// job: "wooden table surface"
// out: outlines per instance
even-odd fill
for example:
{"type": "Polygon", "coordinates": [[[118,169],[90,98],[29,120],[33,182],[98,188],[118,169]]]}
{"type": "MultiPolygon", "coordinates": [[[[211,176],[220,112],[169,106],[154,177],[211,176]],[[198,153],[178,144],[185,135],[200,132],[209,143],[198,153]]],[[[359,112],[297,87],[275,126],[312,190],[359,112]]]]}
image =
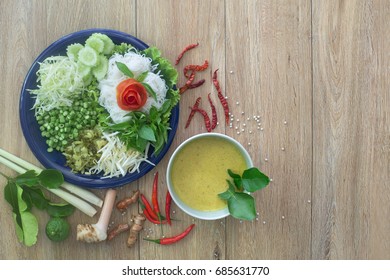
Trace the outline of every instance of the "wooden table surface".
{"type": "MultiPolygon", "coordinates": [[[[234,119],[231,129],[221,121],[216,131],[234,137],[248,149],[256,165],[273,179],[269,187],[255,194],[259,217],[253,222],[241,222],[230,217],[216,221],[203,221],[191,218],[174,205],[175,226],[164,228],[166,236],[178,233],[194,221],[195,230],[181,243],[164,247],[141,240],[132,248],[126,248],[126,233],[111,241],[93,245],[76,242],[75,226],[79,223],[94,223],[98,217],[91,218],[77,211],[69,219],[72,226],[71,236],[63,243],[53,243],[45,237],[44,228],[49,216],[45,212],[34,211],[38,217],[40,231],[37,244],[29,249],[17,242],[11,209],[2,196],[0,200],[0,259],[390,259],[390,28],[390,1],[323,1],[319,0],[253,1],[220,0],[200,1],[115,0],[87,1],[0,0],[0,7],[0,147],[35,164],[39,164],[26,143],[20,126],[18,113],[20,90],[26,74],[33,61],[50,43],[71,32],[91,28],[110,28],[132,34],[148,44],[157,46],[172,62],[185,45],[199,41],[199,47],[188,53],[177,67],[180,74],[179,85],[185,81],[182,73],[183,65],[209,60],[210,68],[197,77],[207,79],[204,86],[181,95],[179,127],[171,148],[162,161],[146,176],[118,190],[118,197],[124,197],[138,188],[150,198],[154,171],[160,173],[160,202],[164,199],[166,187],[164,174],[171,154],[180,143],[191,136],[205,131],[201,117],[197,115],[188,130],[184,128],[190,107],[200,95],[205,102],[209,92],[216,94],[211,81],[211,72],[218,68],[222,90],[227,97],[234,119]]],[[[112,222],[128,221],[138,210],[134,205],[125,216],[114,210],[112,222]]],[[[159,228],[148,223],[141,236],[159,236],[159,228]]],[[[0,171],[10,176],[16,173],[1,165],[0,171]]],[[[217,106],[219,116],[223,116],[222,107],[217,106]]],[[[6,181],[0,178],[1,191],[6,181]]],[[[96,191],[99,196],[104,197],[104,191],[96,191]]]]}

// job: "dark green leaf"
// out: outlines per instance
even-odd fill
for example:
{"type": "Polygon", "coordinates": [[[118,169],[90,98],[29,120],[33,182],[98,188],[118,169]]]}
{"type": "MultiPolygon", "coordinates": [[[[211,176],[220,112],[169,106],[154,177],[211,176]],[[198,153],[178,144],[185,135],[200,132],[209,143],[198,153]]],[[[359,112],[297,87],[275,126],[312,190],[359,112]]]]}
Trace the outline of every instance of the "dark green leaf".
{"type": "Polygon", "coordinates": [[[54,189],[59,188],[64,181],[64,177],[63,177],[62,173],[57,170],[53,169],[44,169],[38,176],[38,177],[42,186],[43,186],[50,189],[54,189]]]}
{"type": "Polygon", "coordinates": [[[256,216],[256,212],[254,199],[251,195],[244,193],[239,193],[237,192],[228,199],[228,208],[231,215],[235,218],[245,220],[253,220],[256,216]]]}
{"type": "Polygon", "coordinates": [[[23,185],[30,186],[35,186],[39,184],[39,180],[37,176],[37,174],[34,170],[30,170],[20,175],[15,178],[16,183],[21,186],[23,185]]]}
{"type": "Polygon", "coordinates": [[[47,206],[47,210],[48,214],[52,217],[65,217],[69,216],[74,213],[75,208],[73,205],[69,204],[63,204],[49,203],[47,206]]]}
{"type": "Polygon", "coordinates": [[[118,61],[116,61],[116,64],[119,70],[125,75],[131,78],[135,77],[134,76],[134,74],[132,72],[125,64],[118,61]]]}
{"type": "MultiPolygon", "coordinates": [[[[49,201],[45,196],[41,190],[39,189],[24,188],[24,195],[28,196],[28,198],[33,205],[39,209],[42,210],[46,209],[49,201]]],[[[26,198],[25,201],[27,202],[26,198]]]]}
{"type": "Polygon", "coordinates": [[[234,194],[235,193],[235,189],[232,183],[228,180],[226,180],[228,184],[228,190],[223,193],[218,194],[218,195],[221,199],[226,200],[230,199],[234,194]]]}
{"type": "Polygon", "coordinates": [[[249,192],[254,192],[261,189],[265,187],[269,184],[270,180],[267,176],[258,170],[258,169],[254,167],[249,169],[245,170],[242,176],[242,184],[245,190],[249,192]]]}
{"type": "Polygon", "coordinates": [[[137,81],[142,83],[147,76],[149,72],[150,71],[146,71],[142,73],[137,77],[137,81]]]}
{"type": "Polygon", "coordinates": [[[14,213],[18,213],[19,210],[18,205],[18,204],[17,185],[13,182],[8,181],[8,182],[4,188],[4,197],[6,201],[10,204],[12,208],[14,213]]]}
{"type": "Polygon", "coordinates": [[[137,149],[138,151],[143,152],[145,150],[148,143],[148,141],[140,137],[136,138],[135,142],[135,146],[133,148],[137,149]]]}
{"type": "Polygon", "coordinates": [[[238,190],[242,190],[243,189],[241,176],[240,175],[233,172],[232,170],[228,169],[228,173],[229,175],[233,180],[235,185],[238,190]]]}
{"type": "Polygon", "coordinates": [[[147,84],[145,83],[141,83],[145,88],[150,95],[151,95],[153,99],[157,102],[157,96],[153,89],[147,84]]]}
{"type": "Polygon", "coordinates": [[[140,128],[139,133],[139,137],[140,137],[146,140],[154,142],[156,139],[153,129],[150,126],[144,125],[140,128]]]}

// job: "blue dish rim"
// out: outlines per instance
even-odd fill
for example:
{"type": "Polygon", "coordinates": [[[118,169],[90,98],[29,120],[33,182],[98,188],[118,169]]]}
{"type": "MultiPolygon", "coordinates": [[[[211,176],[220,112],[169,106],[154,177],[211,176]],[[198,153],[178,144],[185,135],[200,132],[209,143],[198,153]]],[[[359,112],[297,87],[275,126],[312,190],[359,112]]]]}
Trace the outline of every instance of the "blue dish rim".
{"type": "Polygon", "coordinates": [[[64,50],[61,51],[66,46],[79,40],[83,40],[93,33],[101,33],[106,34],[116,43],[124,42],[129,43],[139,50],[142,50],[149,47],[146,43],[131,35],[117,30],[98,28],[87,29],[71,33],[62,37],[48,46],[34,61],[27,73],[22,86],[19,104],[19,114],[22,131],[28,145],[35,156],[45,168],[52,168],[61,171],[64,177],[65,181],[80,186],[95,189],[102,189],[120,187],[139,179],[155,167],[163,158],[169,149],[177,130],[179,118],[179,103],[172,110],[170,118],[170,125],[171,129],[168,132],[168,141],[160,153],[156,156],[153,155],[153,148],[149,149],[148,160],[155,165],[144,162],[140,165],[139,172],[125,175],[120,177],[100,179],[101,176],[93,175],[86,175],[73,173],[69,168],[64,165],[65,159],[61,153],[55,151],[51,153],[47,153],[47,146],[45,140],[40,134],[39,127],[34,115],[34,110],[31,110],[33,99],[27,90],[31,89],[30,85],[32,81],[36,87],[36,72],[41,61],[47,57],[53,55],[53,50],[60,51],[64,54],[64,50]],[[34,140],[39,139],[39,141],[34,140]]]}

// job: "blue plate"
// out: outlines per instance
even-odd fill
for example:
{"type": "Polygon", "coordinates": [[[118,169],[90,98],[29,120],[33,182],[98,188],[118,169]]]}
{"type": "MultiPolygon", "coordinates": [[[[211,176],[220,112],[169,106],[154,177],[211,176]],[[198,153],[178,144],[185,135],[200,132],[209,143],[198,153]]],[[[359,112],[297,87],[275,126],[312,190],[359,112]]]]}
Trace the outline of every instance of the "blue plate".
{"type": "MultiPolygon", "coordinates": [[[[38,56],[30,68],[24,81],[21,93],[19,109],[20,119],[22,130],[25,138],[31,150],[44,167],[56,169],[63,173],[65,180],[73,184],[90,188],[109,188],[121,186],[127,184],[136,180],[148,173],[154,166],[145,162],[141,164],[138,172],[115,178],[100,179],[99,174],[93,175],[86,175],[73,173],[65,164],[65,157],[59,152],[47,152],[48,147],[45,139],[41,135],[40,129],[35,117],[33,107],[35,100],[27,90],[37,88],[37,78],[36,73],[39,67],[39,63],[49,56],[60,55],[65,55],[67,46],[73,43],[80,43],[84,44],[86,39],[93,33],[99,32],[108,35],[116,45],[123,42],[132,44],[137,50],[142,50],[149,47],[144,42],[128,34],[114,30],[104,29],[89,29],[76,32],[63,37],[50,45],[38,56]]],[[[168,141],[157,157],[153,156],[153,149],[150,149],[148,158],[153,164],[157,165],[167,152],[175,135],[177,129],[179,114],[179,107],[178,105],[173,108],[170,120],[170,125],[171,129],[168,133],[168,141]]]]}

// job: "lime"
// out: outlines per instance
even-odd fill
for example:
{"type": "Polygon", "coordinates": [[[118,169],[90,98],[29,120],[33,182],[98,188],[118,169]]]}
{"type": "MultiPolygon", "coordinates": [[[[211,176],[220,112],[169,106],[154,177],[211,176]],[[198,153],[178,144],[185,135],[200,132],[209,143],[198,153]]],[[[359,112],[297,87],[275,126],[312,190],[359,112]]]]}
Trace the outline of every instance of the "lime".
{"type": "Polygon", "coordinates": [[[46,226],[46,234],[49,239],[53,241],[62,241],[66,239],[69,235],[70,231],[70,227],[69,223],[65,219],[57,217],[52,217],[48,222],[46,226]]]}

